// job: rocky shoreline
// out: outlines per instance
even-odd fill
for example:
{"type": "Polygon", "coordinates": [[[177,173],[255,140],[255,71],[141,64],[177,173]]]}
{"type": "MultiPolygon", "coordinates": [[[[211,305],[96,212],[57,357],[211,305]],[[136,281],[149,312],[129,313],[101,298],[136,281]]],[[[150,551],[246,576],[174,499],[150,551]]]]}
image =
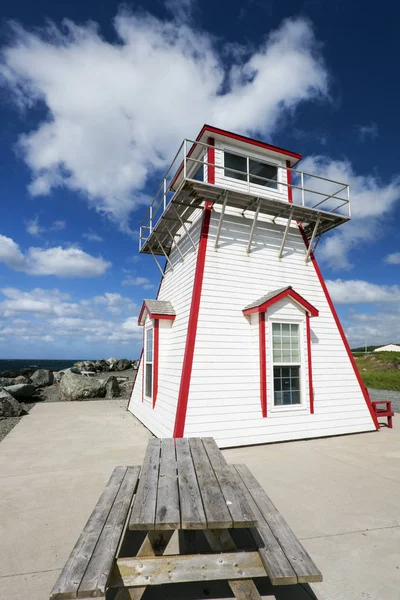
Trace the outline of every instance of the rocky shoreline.
{"type": "Polygon", "coordinates": [[[111,358],[94,361],[79,361],[70,368],[59,371],[53,371],[45,369],[23,369],[19,372],[0,372],[0,442],[25,414],[38,402],[77,401],[123,398],[129,399],[137,371],[138,361],[111,358]]]}

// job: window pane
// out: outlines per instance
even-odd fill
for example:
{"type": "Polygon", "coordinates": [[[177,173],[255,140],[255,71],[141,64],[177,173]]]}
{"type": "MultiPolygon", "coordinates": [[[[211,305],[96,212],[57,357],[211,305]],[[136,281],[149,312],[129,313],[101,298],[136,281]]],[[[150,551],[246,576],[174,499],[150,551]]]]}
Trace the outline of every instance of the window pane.
{"type": "Polygon", "coordinates": [[[290,335],[290,324],[282,323],[282,334],[286,336],[290,335]]]}
{"type": "Polygon", "coordinates": [[[281,328],[281,324],[279,323],[273,323],[272,325],[273,335],[280,335],[281,328]]]}
{"type": "Polygon", "coordinates": [[[224,167],[225,165],[224,173],[225,177],[229,177],[244,181],[247,181],[247,158],[233,154],[224,151],[224,167]],[[235,172],[240,170],[242,173],[235,172]],[[234,169],[235,171],[229,170],[234,169]]]}
{"type": "Polygon", "coordinates": [[[195,179],[194,180],[203,182],[204,180],[204,166],[202,163],[194,172],[191,176],[191,179],[195,179]]]}
{"type": "Polygon", "coordinates": [[[151,398],[152,396],[152,364],[147,363],[146,366],[145,387],[145,394],[146,396],[151,398]]]}
{"type": "Polygon", "coordinates": [[[301,400],[300,395],[300,367],[296,366],[297,367],[274,367],[274,405],[283,405],[300,404],[301,400]]]}
{"type": "Polygon", "coordinates": [[[153,329],[151,328],[146,330],[146,361],[152,362],[153,358],[153,329]]]}
{"type": "Polygon", "coordinates": [[[250,182],[259,185],[272,188],[277,189],[277,182],[278,170],[275,166],[266,164],[262,162],[251,159],[249,161],[250,182]],[[266,179],[274,180],[272,181],[266,181],[266,179]]]}

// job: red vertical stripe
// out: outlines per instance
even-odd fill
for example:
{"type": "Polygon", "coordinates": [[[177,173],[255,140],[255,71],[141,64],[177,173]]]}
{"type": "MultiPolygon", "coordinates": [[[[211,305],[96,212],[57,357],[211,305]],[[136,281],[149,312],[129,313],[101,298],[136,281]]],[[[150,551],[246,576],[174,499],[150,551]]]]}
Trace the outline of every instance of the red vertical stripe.
{"type": "Polygon", "coordinates": [[[287,171],[288,195],[288,199],[289,203],[293,203],[292,187],[290,187],[292,183],[292,174],[290,170],[289,171],[290,166],[290,162],[288,159],[286,162],[287,171]]]}
{"type": "Polygon", "coordinates": [[[158,376],[159,354],[159,319],[154,319],[154,337],[153,344],[154,342],[153,353],[153,390],[152,405],[154,409],[156,403],[158,391],[158,376]]]}
{"type": "MultiPolygon", "coordinates": [[[[325,282],[314,255],[311,250],[310,258],[312,262],[318,278],[333,316],[341,337],[351,363],[358,382],[359,384],[372,419],[377,430],[379,429],[379,424],[370,400],[368,392],[362,380],[350,348],[346,337],[330,296],[325,282]]],[[[300,224],[299,228],[303,238],[306,247],[308,248],[309,244],[303,228],[300,224]]]]}
{"type": "Polygon", "coordinates": [[[186,342],[182,371],[173,436],[175,438],[181,438],[184,434],[185,423],[192,370],[199,311],[207,246],[209,228],[212,206],[212,202],[206,202],[204,211],[202,227],[198,249],[196,268],[193,287],[186,342]]]}
{"type": "MultiPolygon", "coordinates": [[[[208,173],[208,183],[213,184],[215,184],[215,166],[210,166],[210,164],[215,165],[215,149],[213,146],[212,148],[208,148],[207,159],[207,161],[209,164],[207,171],[208,173]]],[[[215,144],[215,139],[211,137],[209,137],[207,143],[212,146],[216,145],[215,144]]]]}
{"type": "Polygon", "coordinates": [[[145,327],[143,327],[143,346],[141,360],[142,358],[142,402],[144,402],[144,374],[146,362],[145,347],[145,327]]]}
{"type": "Polygon", "coordinates": [[[306,318],[307,344],[308,366],[309,395],[310,401],[310,413],[314,415],[314,395],[313,386],[312,367],[312,363],[311,340],[310,317],[309,313],[306,313],[306,318]]]}
{"type": "Polygon", "coordinates": [[[267,385],[266,376],[266,341],[265,312],[259,314],[259,335],[260,369],[260,395],[262,415],[263,417],[267,417],[267,390],[266,383],[267,385]]]}

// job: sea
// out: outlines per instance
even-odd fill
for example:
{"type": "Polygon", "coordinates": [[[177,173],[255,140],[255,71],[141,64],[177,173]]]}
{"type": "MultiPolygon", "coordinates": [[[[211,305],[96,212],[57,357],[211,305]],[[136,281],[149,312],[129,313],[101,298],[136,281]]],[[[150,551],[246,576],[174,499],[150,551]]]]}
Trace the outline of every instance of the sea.
{"type": "Polygon", "coordinates": [[[56,371],[72,367],[74,363],[75,363],[82,359],[59,360],[49,359],[0,359],[0,374],[4,371],[11,372],[9,371],[16,372],[22,369],[47,369],[56,371]]]}

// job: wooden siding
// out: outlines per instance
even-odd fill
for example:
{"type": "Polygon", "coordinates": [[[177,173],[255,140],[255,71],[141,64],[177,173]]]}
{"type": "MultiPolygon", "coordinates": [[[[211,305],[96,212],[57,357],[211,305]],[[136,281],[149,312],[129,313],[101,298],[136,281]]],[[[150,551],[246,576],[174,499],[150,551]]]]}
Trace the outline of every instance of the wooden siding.
{"type": "MultiPolygon", "coordinates": [[[[305,247],[299,231],[293,228],[289,232],[283,258],[279,260],[277,256],[283,233],[283,225],[264,222],[258,223],[250,256],[245,251],[252,221],[227,211],[224,219],[218,250],[213,250],[219,215],[218,209],[212,213],[197,334],[185,432],[185,436],[214,436],[221,447],[225,447],[367,431],[375,428],[343,343],[312,263],[305,263],[305,247]],[[241,309],[267,292],[289,285],[319,310],[319,317],[311,319],[311,332],[315,415],[310,415],[307,378],[306,339],[304,330],[303,363],[305,378],[303,384],[304,406],[278,410],[273,407],[272,393],[270,343],[267,338],[267,395],[268,417],[262,419],[260,402],[258,329],[256,322],[243,316],[241,309]]],[[[267,314],[281,314],[290,319],[303,314],[292,302],[283,300],[267,314]]],[[[270,331],[267,318],[267,337],[270,331]]]]}
{"type": "MultiPolygon", "coordinates": [[[[159,341],[158,397],[154,410],[146,399],[142,403],[142,364],[140,364],[136,381],[128,408],[136,417],[158,437],[171,437],[173,432],[186,338],[197,253],[193,247],[187,235],[181,230],[182,235],[179,247],[184,257],[183,261],[176,248],[171,251],[170,259],[173,265],[173,270],[167,266],[157,299],[170,301],[177,315],[173,323],[160,321],[159,341]]],[[[199,209],[191,216],[192,224],[189,229],[193,241],[197,244],[200,232],[203,211],[199,209]]]]}

